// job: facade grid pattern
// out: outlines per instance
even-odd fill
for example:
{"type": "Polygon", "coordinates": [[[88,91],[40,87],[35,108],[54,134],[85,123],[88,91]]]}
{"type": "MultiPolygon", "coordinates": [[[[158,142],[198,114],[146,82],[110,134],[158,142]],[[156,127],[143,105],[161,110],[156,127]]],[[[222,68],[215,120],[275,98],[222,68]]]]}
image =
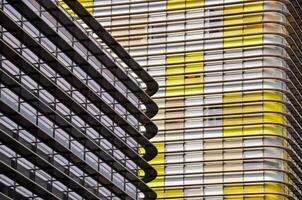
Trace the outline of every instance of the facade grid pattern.
{"type": "MultiPolygon", "coordinates": [[[[156,135],[157,128],[150,118],[157,113],[157,106],[148,94],[156,93],[157,85],[152,77],[142,76],[147,73],[138,65],[117,60],[110,49],[118,48],[112,43],[107,45],[101,43],[114,40],[108,32],[104,32],[105,38],[100,42],[85,30],[85,24],[78,23],[75,18],[77,10],[66,11],[67,4],[73,1],[60,2],[53,0],[38,1],[34,0],[0,0],[0,164],[0,199],[37,199],[54,200],[65,199],[76,200],[93,199],[134,200],[142,198],[147,199],[155,199],[156,195],[145,182],[153,180],[156,176],[156,171],[148,162],[156,156],[157,150],[149,140],[156,135]],[[143,177],[138,176],[140,171],[145,172],[143,177]],[[146,151],[144,155],[140,153],[140,149],[146,151]]],[[[118,49],[123,53],[125,49],[118,49]]]]}
{"type": "Polygon", "coordinates": [[[301,0],[130,0],[90,0],[82,3],[107,30],[129,51],[131,56],[153,76],[159,84],[159,91],[152,97],[159,107],[159,112],[153,120],[158,125],[159,133],[152,140],[160,153],[150,162],[158,172],[158,177],[148,184],[157,194],[157,199],[216,200],[288,200],[301,199],[301,114],[301,44],[302,4],[301,0]]]}

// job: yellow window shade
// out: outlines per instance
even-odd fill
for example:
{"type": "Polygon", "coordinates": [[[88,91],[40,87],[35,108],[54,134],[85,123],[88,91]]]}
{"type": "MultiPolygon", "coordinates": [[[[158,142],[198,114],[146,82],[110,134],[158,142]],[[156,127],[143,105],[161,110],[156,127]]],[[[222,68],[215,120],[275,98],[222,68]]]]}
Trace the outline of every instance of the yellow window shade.
{"type": "Polygon", "coordinates": [[[243,45],[258,45],[263,43],[263,36],[245,36],[243,41],[243,45]]]}
{"type": "Polygon", "coordinates": [[[160,189],[155,189],[156,194],[157,192],[157,197],[160,198],[173,198],[182,197],[184,194],[182,189],[164,189],[166,190],[160,189]]]}
{"type": "Polygon", "coordinates": [[[167,57],[167,62],[170,64],[180,63],[186,61],[184,59],[184,55],[174,55],[176,56],[171,56],[167,57]]]}
{"type": "MultiPolygon", "coordinates": [[[[255,45],[263,43],[263,35],[249,36],[244,36],[244,34],[255,34],[263,32],[263,24],[252,24],[250,25],[241,25],[237,27],[226,27],[224,31],[224,36],[231,36],[242,35],[242,37],[226,38],[224,40],[224,46],[227,47],[246,45],[255,45]]],[[[263,10],[263,3],[254,3],[250,4],[244,4],[232,6],[225,6],[224,10],[224,14],[234,14],[239,13],[238,15],[232,16],[226,16],[224,19],[224,25],[233,25],[245,23],[253,23],[257,22],[261,23],[263,19],[263,15],[255,15],[239,14],[241,13],[253,11],[263,10]]]]}
{"type": "Polygon", "coordinates": [[[265,200],[282,200],[286,199],[282,196],[278,194],[286,194],[285,186],[275,183],[276,184],[271,183],[273,184],[266,184],[265,187],[265,192],[268,193],[277,193],[275,194],[267,194],[265,200]]]}
{"type": "MultiPolygon", "coordinates": [[[[88,7],[89,8],[85,8],[89,11],[89,13],[93,14],[94,12],[93,8],[94,2],[94,0],[78,0],[78,2],[80,2],[84,7],[88,7]]],[[[62,1],[64,0],[60,0],[59,2],[62,7],[68,11],[68,12],[71,16],[75,16],[75,13],[62,1]]]]}
{"type": "Polygon", "coordinates": [[[261,194],[259,195],[256,194],[261,193],[265,192],[264,191],[264,187],[261,183],[261,185],[249,185],[244,187],[244,193],[247,194],[254,195],[253,196],[247,196],[246,195],[245,200],[265,200],[264,197],[265,196],[261,194]],[[258,195],[257,196],[254,196],[255,195],[256,195],[258,195]]]}
{"type": "Polygon", "coordinates": [[[167,3],[167,8],[169,9],[186,8],[195,7],[199,7],[204,5],[204,0],[168,0],[167,3]]]}
{"type": "Polygon", "coordinates": [[[183,190],[181,189],[166,189],[165,192],[165,197],[170,198],[180,197],[183,196],[183,190]]]}
{"type": "Polygon", "coordinates": [[[243,186],[241,185],[236,186],[238,185],[234,186],[225,186],[224,189],[224,193],[226,196],[225,195],[224,199],[229,200],[242,200],[244,199],[243,196],[240,195],[243,194],[243,186]]]}
{"type": "MultiPolygon", "coordinates": [[[[183,66],[168,66],[166,69],[166,74],[169,75],[175,75],[180,74],[185,72],[185,67],[183,66]]],[[[170,64],[169,61],[168,64],[170,64]]]]}
{"type": "Polygon", "coordinates": [[[262,121],[269,123],[278,123],[285,124],[286,121],[283,115],[279,114],[276,114],[272,113],[270,114],[264,114],[264,120],[262,121]]]}
{"type": "Polygon", "coordinates": [[[156,170],[159,176],[162,175],[164,175],[165,171],[165,169],[164,165],[156,165],[158,166],[153,166],[156,170]]]}
{"type": "Polygon", "coordinates": [[[257,196],[247,196],[243,199],[246,200],[266,200],[265,197],[264,197],[261,195],[257,196]]]}
{"type": "MultiPolygon", "coordinates": [[[[254,25],[245,25],[243,29],[243,33],[246,34],[258,34],[263,32],[263,24],[258,24],[254,25]]],[[[262,35],[258,35],[260,36],[252,36],[255,37],[262,37],[262,35]]]]}
{"type": "Polygon", "coordinates": [[[224,127],[224,136],[231,136],[242,135],[243,131],[243,126],[233,126],[231,127],[224,127]]]}
{"type": "Polygon", "coordinates": [[[284,196],[278,195],[266,195],[265,198],[265,200],[286,200],[287,198],[282,197],[284,196]]]}
{"type": "Polygon", "coordinates": [[[264,191],[264,187],[261,183],[260,185],[250,185],[244,186],[244,192],[247,193],[259,193],[264,191]]]}
{"type": "Polygon", "coordinates": [[[148,186],[151,187],[159,187],[164,186],[165,181],[163,175],[162,177],[158,177],[151,182],[148,183],[148,186]]]}
{"type": "Polygon", "coordinates": [[[247,125],[243,126],[243,135],[253,135],[262,134],[264,133],[263,126],[261,125],[247,125]]]}
{"type": "Polygon", "coordinates": [[[188,53],[185,55],[185,59],[187,62],[194,61],[200,61],[204,59],[204,56],[202,52],[197,53],[199,52],[195,53],[188,53]]]}
{"type": "MultiPolygon", "coordinates": [[[[173,76],[171,77],[172,76],[168,77],[166,82],[167,86],[177,85],[180,84],[184,84],[185,81],[184,76],[173,76]]],[[[171,89],[172,91],[172,89],[180,87],[180,88],[184,86],[174,86],[176,87],[172,86],[174,87],[168,87],[167,90],[171,89]]]]}
{"type": "Polygon", "coordinates": [[[189,53],[185,55],[172,56],[168,57],[167,60],[168,64],[175,64],[185,62],[182,66],[171,66],[166,69],[166,74],[169,75],[166,80],[166,86],[167,84],[166,93],[167,96],[184,95],[200,94],[203,90],[203,73],[197,74],[190,74],[186,75],[183,73],[187,73],[202,72],[204,67],[203,62],[198,62],[199,61],[203,61],[204,58],[203,53],[189,53]],[[170,76],[174,74],[184,74],[182,75],[170,76]],[[186,84],[192,84],[190,85],[183,86],[186,84]],[[172,86],[174,85],[180,85],[178,86],[172,86]]]}
{"type": "Polygon", "coordinates": [[[243,135],[259,134],[263,133],[268,134],[275,134],[280,135],[285,133],[282,127],[277,125],[245,125],[243,124],[260,123],[278,123],[285,124],[286,122],[285,118],[282,114],[274,113],[262,113],[263,111],[280,112],[285,112],[283,103],[273,102],[268,102],[264,103],[260,102],[251,103],[247,103],[247,101],[275,100],[281,100],[282,98],[279,93],[273,92],[267,92],[259,93],[253,92],[255,93],[240,93],[224,94],[224,102],[229,103],[241,101],[244,103],[226,104],[224,107],[224,114],[235,114],[230,116],[225,116],[223,122],[224,125],[243,125],[236,127],[224,127],[224,135],[228,136],[235,135],[243,135]],[[253,112],[255,113],[248,113],[253,112]]]}
{"type": "Polygon", "coordinates": [[[169,9],[184,8],[185,8],[186,4],[186,0],[168,0],[167,3],[167,8],[169,9]]]}
{"type": "Polygon", "coordinates": [[[155,143],[154,145],[157,149],[159,153],[161,153],[165,151],[165,143],[155,143]]]}
{"type": "Polygon", "coordinates": [[[272,111],[281,112],[285,112],[285,107],[283,103],[275,102],[265,102],[264,105],[264,110],[267,111],[272,111]]]}
{"type": "Polygon", "coordinates": [[[224,194],[242,194],[243,192],[243,185],[236,185],[234,186],[225,186],[224,189],[224,194]]]}
{"type": "Polygon", "coordinates": [[[259,11],[263,10],[263,2],[258,2],[260,3],[251,2],[253,3],[245,3],[244,6],[244,11],[248,12],[250,11],[254,12],[252,11],[259,11]]]}
{"type": "Polygon", "coordinates": [[[200,52],[201,53],[190,53],[186,54],[185,59],[186,63],[187,63],[185,67],[185,71],[186,73],[195,72],[203,72],[204,66],[203,62],[200,62],[204,60],[204,54],[200,52]],[[195,63],[190,63],[193,62],[195,63]]]}
{"type": "Polygon", "coordinates": [[[264,121],[263,118],[263,114],[259,113],[260,114],[245,115],[243,118],[243,123],[245,124],[260,123],[264,121]]]}
{"type": "Polygon", "coordinates": [[[200,74],[192,74],[186,75],[185,80],[185,84],[193,84],[191,85],[187,85],[185,88],[185,94],[188,95],[199,94],[203,92],[203,84],[202,84],[204,80],[203,75],[204,66],[203,62],[197,62],[199,61],[203,61],[204,59],[204,54],[201,52],[197,52],[199,53],[189,53],[185,55],[185,62],[186,60],[185,71],[186,73],[201,72],[200,74]],[[195,63],[190,63],[193,62],[195,63]]]}
{"type": "Polygon", "coordinates": [[[170,87],[166,89],[166,96],[171,96],[184,95],[184,86],[172,86],[174,87],[170,87]]]}
{"type": "Polygon", "coordinates": [[[151,164],[163,164],[164,162],[164,155],[162,154],[158,154],[154,159],[149,162],[151,164]]]}
{"type": "MultiPolygon", "coordinates": [[[[184,86],[172,86],[175,85],[182,85],[185,83],[184,76],[182,75],[168,76],[171,75],[176,74],[180,74],[184,73],[184,64],[181,65],[183,66],[171,66],[167,67],[166,71],[166,75],[168,75],[166,81],[166,96],[184,95],[184,86]]],[[[182,63],[186,60],[184,60],[184,55],[178,55],[176,56],[171,56],[167,58],[167,63],[169,64],[182,63]]]]}
{"type": "Polygon", "coordinates": [[[187,8],[194,7],[199,7],[204,5],[204,0],[186,0],[186,6],[187,8]]]}
{"type": "Polygon", "coordinates": [[[243,44],[243,38],[241,37],[236,37],[232,38],[228,38],[224,39],[224,47],[229,47],[238,46],[242,46],[243,44]]]}
{"type": "Polygon", "coordinates": [[[284,194],[285,190],[284,189],[281,185],[277,184],[259,184],[257,185],[248,185],[242,186],[244,185],[229,186],[225,186],[224,189],[225,198],[223,199],[233,200],[237,200],[242,199],[247,200],[245,199],[252,200],[268,200],[266,199],[275,200],[283,200],[283,197],[276,195],[270,195],[272,194],[265,195],[264,194],[265,198],[261,197],[264,196],[258,193],[279,193],[284,194]],[[244,194],[249,195],[256,195],[258,194],[262,196],[255,196],[243,197],[244,194]],[[232,194],[233,194],[235,195],[233,197],[232,194]],[[227,195],[229,195],[231,196],[227,196],[227,195]]]}
{"type": "Polygon", "coordinates": [[[234,196],[230,195],[231,196],[226,196],[225,195],[224,200],[244,200],[244,197],[241,195],[237,196],[239,195],[234,196]]]}
{"type": "Polygon", "coordinates": [[[265,125],[263,129],[265,129],[262,131],[266,134],[270,134],[283,135],[285,136],[286,132],[286,128],[283,127],[279,125],[265,125]]]}
{"type": "Polygon", "coordinates": [[[154,189],[155,193],[156,191],[157,197],[158,198],[163,198],[164,196],[164,190],[162,189],[154,189]]]}
{"type": "Polygon", "coordinates": [[[270,91],[266,91],[265,93],[264,91],[264,99],[267,100],[283,100],[283,95],[279,92],[270,91]]]}
{"type": "Polygon", "coordinates": [[[224,117],[224,125],[242,125],[243,123],[243,117],[237,116],[226,116],[228,117],[224,117]]]}
{"type": "Polygon", "coordinates": [[[234,14],[238,13],[243,12],[243,8],[244,9],[242,4],[238,4],[240,5],[235,5],[225,6],[224,9],[224,14],[234,14]]]}
{"type": "MultiPolygon", "coordinates": [[[[244,16],[243,19],[243,23],[251,23],[262,22],[263,18],[262,16],[256,15],[251,15],[249,16],[244,16]]],[[[247,27],[246,26],[250,26],[251,25],[246,25],[245,27],[244,25],[244,28],[249,28],[247,27]]],[[[260,26],[258,27],[262,29],[262,26],[261,25],[257,25],[260,26]]]]}
{"type": "Polygon", "coordinates": [[[185,94],[187,95],[198,94],[202,93],[203,89],[203,84],[202,86],[203,80],[203,76],[199,75],[194,75],[186,77],[185,82],[185,84],[193,84],[191,85],[186,85],[185,88],[185,94]]]}

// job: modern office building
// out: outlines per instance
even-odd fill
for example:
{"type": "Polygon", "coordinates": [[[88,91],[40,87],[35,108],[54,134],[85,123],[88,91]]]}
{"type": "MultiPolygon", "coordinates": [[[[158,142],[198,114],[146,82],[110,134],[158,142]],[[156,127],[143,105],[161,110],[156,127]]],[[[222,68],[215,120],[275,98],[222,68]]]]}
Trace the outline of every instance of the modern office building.
{"type": "Polygon", "coordinates": [[[90,35],[85,29],[89,24],[75,22],[74,17],[93,22],[89,13],[75,1],[58,2],[53,0],[0,0],[0,166],[0,200],[7,200],[119,200],[156,199],[156,193],[145,183],[152,181],[158,172],[148,162],[157,155],[157,149],[149,140],[157,134],[157,128],[150,119],[157,113],[157,106],[150,97],[157,91],[158,85],[150,75],[136,62],[129,55],[100,24],[94,23],[91,29],[95,32],[90,35]]]}
{"type": "Polygon", "coordinates": [[[158,177],[149,184],[157,193],[157,199],[216,200],[302,200],[301,128],[302,122],[301,114],[302,50],[302,1],[298,0],[93,0],[88,0],[82,3],[106,29],[129,51],[131,56],[158,81],[160,89],[152,99],[159,105],[159,113],[153,121],[159,126],[159,134],[152,140],[159,152],[158,156],[150,162],[157,169],[158,177]]]}

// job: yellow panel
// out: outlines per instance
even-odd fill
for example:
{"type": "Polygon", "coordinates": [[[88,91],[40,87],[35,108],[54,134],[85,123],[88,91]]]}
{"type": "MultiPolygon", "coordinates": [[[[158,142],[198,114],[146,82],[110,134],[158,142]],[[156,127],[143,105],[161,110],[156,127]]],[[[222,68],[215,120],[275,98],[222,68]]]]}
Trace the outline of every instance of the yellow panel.
{"type": "MultiPolygon", "coordinates": [[[[176,76],[171,76],[167,77],[166,81],[166,85],[168,86],[175,85],[183,85],[185,82],[184,76],[182,75],[174,75],[176,76]]],[[[166,96],[184,95],[184,86],[174,86],[172,87],[167,87],[166,90],[166,96]]],[[[179,74],[184,73],[184,66],[168,66],[166,70],[166,75],[179,74]]],[[[184,55],[178,55],[176,56],[171,56],[167,58],[167,63],[169,64],[182,63],[186,60],[184,60],[184,55]]]]}
{"type": "Polygon", "coordinates": [[[151,182],[148,183],[148,186],[151,187],[159,187],[164,186],[164,181],[165,183],[164,178],[162,175],[161,177],[157,177],[156,179],[151,182]]]}
{"type": "Polygon", "coordinates": [[[224,199],[229,200],[242,200],[244,199],[243,196],[239,195],[239,194],[243,194],[243,185],[237,185],[235,186],[225,186],[224,189],[224,194],[228,195],[231,194],[236,194],[238,195],[231,196],[233,195],[227,196],[225,196],[224,199]]]}
{"type": "MultiPolygon", "coordinates": [[[[167,77],[166,84],[167,85],[166,92],[166,96],[184,95],[185,94],[187,95],[198,94],[202,93],[203,89],[203,76],[202,74],[198,75],[194,74],[195,75],[179,75],[171,76],[167,77]],[[185,84],[194,84],[192,85],[182,86],[181,85],[185,84]],[[180,86],[172,86],[173,85],[180,85],[180,86]]],[[[201,61],[205,58],[204,57],[203,53],[189,53],[185,55],[173,56],[171,56],[167,58],[167,63],[169,64],[173,64],[185,62],[189,64],[185,64],[182,66],[172,66],[167,68],[166,70],[166,74],[169,75],[185,73],[202,72],[204,66],[203,62],[198,63],[200,62],[197,61],[201,61]],[[189,63],[191,62],[197,62],[195,63],[189,63]]]]}
{"type": "MultiPolygon", "coordinates": [[[[233,113],[238,115],[225,116],[223,121],[224,125],[242,125],[244,126],[228,127],[224,128],[224,136],[240,135],[261,134],[261,133],[270,134],[283,134],[284,132],[283,127],[276,125],[245,125],[243,124],[258,123],[266,122],[269,123],[275,123],[286,124],[286,119],[282,114],[268,113],[264,114],[260,112],[266,111],[277,112],[286,112],[283,103],[269,102],[264,103],[254,103],[250,104],[246,103],[237,104],[239,103],[227,105],[227,103],[224,107],[224,114],[229,114],[233,113]],[[248,114],[248,112],[257,112],[254,114],[248,114]]],[[[274,92],[254,93],[256,92],[244,94],[240,93],[224,94],[224,102],[229,103],[241,101],[243,102],[255,100],[257,101],[262,100],[282,100],[282,95],[278,93],[274,92]]]]}
{"type": "MultiPolygon", "coordinates": [[[[263,41],[263,36],[261,35],[257,35],[255,36],[247,36],[231,38],[225,38],[224,41],[224,47],[240,46],[245,45],[254,45],[261,44],[263,41]]],[[[245,34],[249,34],[262,33],[263,31],[263,25],[261,24],[257,24],[255,25],[247,25],[236,27],[225,28],[224,32],[224,36],[232,36],[245,34]]],[[[261,23],[263,19],[262,15],[244,15],[243,17],[241,13],[241,16],[226,16],[224,19],[224,25],[233,25],[245,23],[252,23],[259,22],[261,23]]],[[[234,14],[244,12],[263,10],[263,3],[254,3],[250,4],[246,4],[231,6],[225,6],[224,10],[224,14],[234,14]]]]}
{"type": "Polygon", "coordinates": [[[224,194],[242,194],[243,192],[243,186],[241,185],[237,186],[237,185],[233,186],[225,186],[224,189],[224,194]]]}
{"type": "Polygon", "coordinates": [[[244,5],[244,11],[246,12],[255,11],[259,11],[263,10],[263,2],[258,3],[252,2],[254,3],[248,3],[250,4],[246,3],[244,5]]]}
{"type": "Polygon", "coordinates": [[[204,5],[204,0],[168,0],[167,3],[167,8],[169,9],[186,8],[199,7],[204,5]]]}
{"type": "Polygon", "coordinates": [[[169,56],[167,59],[167,61],[169,64],[173,64],[183,62],[185,61],[184,55],[178,55],[176,56],[169,56]]]}
{"type": "Polygon", "coordinates": [[[173,198],[182,197],[184,194],[182,189],[164,189],[166,190],[160,189],[155,189],[156,194],[157,192],[157,197],[160,198],[173,198]]]}
{"type": "Polygon", "coordinates": [[[224,14],[233,14],[243,12],[244,8],[243,9],[243,5],[231,5],[229,6],[225,6],[224,9],[224,14]]]}
{"type": "Polygon", "coordinates": [[[266,195],[265,200],[286,200],[287,198],[286,199],[282,196],[278,195],[266,195]]]}
{"type": "Polygon", "coordinates": [[[256,193],[263,192],[263,187],[264,189],[263,185],[249,185],[244,187],[244,192],[247,193],[256,193]]]}
{"type": "Polygon", "coordinates": [[[185,8],[186,2],[186,0],[168,0],[167,3],[167,8],[170,9],[185,8]]]}
{"type": "MultiPolygon", "coordinates": [[[[185,72],[188,73],[199,72],[203,72],[204,68],[204,66],[203,62],[197,62],[199,61],[203,61],[204,57],[204,54],[202,53],[188,53],[190,54],[186,54],[185,59],[186,63],[188,63],[185,67],[185,72]],[[193,63],[189,64],[191,63],[189,62],[195,62],[193,63]]],[[[188,95],[197,94],[201,94],[203,91],[203,86],[202,84],[204,80],[203,78],[203,74],[201,73],[202,74],[187,75],[185,79],[185,84],[193,84],[195,85],[190,85],[185,87],[185,94],[188,95]]]]}
{"type": "Polygon", "coordinates": [[[158,154],[154,159],[150,161],[150,164],[163,164],[164,162],[164,155],[162,154],[158,154]]]}
{"type": "Polygon", "coordinates": [[[157,149],[159,153],[161,153],[165,151],[165,144],[163,143],[155,143],[154,145],[157,149]]]}
{"type": "Polygon", "coordinates": [[[277,194],[279,193],[283,194],[287,194],[286,193],[284,186],[281,185],[276,183],[275,184],[271,183],[272,184],[266,184],[265,187],[265,192],[268,193],[276,193],[276,195],[270,194],[271,195],[266,195],[266,196],[265,200],[281,200],[285,199],[281,196],[277,194]]]}
{"type": "MultiPolygon", "coordinates": [[[[225,186],[224,189],[224,194],[229,195],[231,196],[227,196],[223,199],[232,200],[237,200],[242,199],[247,200],[245,199],[252,200],[264,200],[263,196],[254,196],[244,197],[239,194],[251,194],[256,195],[259,193],[278,193],[285,194],[285,190],[284,187],[279,184],[259,184],[257,185],[248,185],[242,186],[244,185],[229,186],[225,186]],[[231,195],[234,194],[234,196],[231,195]]],[[[269,194],[265,196],[265,200],[283,200],[283,197],[277,195],[271,194],[269,194]]]]}
{"type": "Polygon", "coordinates": [[[250,197],[245,197],[244,200],[265,200],[264,197],[258,196],[260,197],[256,196],[248,196],[250,197]]]}
{"type": "Polygon", "coordinates": [[[165,191],[165,197],[170,198],[174,197],[178,197],[183,196],[183,190],[181,189],[169,189],[165,191]]]}
{"type": "MultiPolygon", "coordinates": [[[[183,95],[184,93],[184,86],[174,86],[172,87],[167,87],[166,90],[166,96],[170,96],[183,95]]],[[[175,78],[169,78],[169,81],[165,82],[167,83],[167,86],[170,85],[182,84],[183,85],[184,83],[184,78],[182,77],[177,78],[179,77],[175,78]]]]}
{"type": "Polygon", "coordinates": [[[185,84],[195,84],[193,85],[189,85],[185,86],[185,94],[188,95],[197,94],[201,94],[203,91],[203,84],[202,86],[203,80],[203,76],[199,75],[194,75],[196,76],[190,76],[186,77],[185,82],[185,84]]]}
{"type": "Polygon", "coordinates": [[[154,189],[155,193],[156,191],[157,197],[158,198],[163,198],[164,196],[164,190],[162,189],[154,189]]]}
{"type": "Polygon", "coordinates": [[[158,166],[154,166],[154,167],[156,170],[159,176],[160,175],[164,175],[165,171],[165,169],[164,165],[156,165],[158,166]]]}
{"type": "MultiPolygon", "coordinates": [[[[94,4],[94,0],[77,0],[85,7],[89,6],[90,7],[86,9],[89,11],[89,13],[93,14],[94,12],[93,6],[94,4]]],[[[75,13],[62,1],[64,0],[60,0],[59,2],[62,7],[68,11],[71,16],[75,16],[75,13]]]]}
{"type": "Polygon", "coordinates": [[[263,36],[245,36],[243,41],[243,45],[257,45],[262,44],[263,38],[263,36]]]}
{"type": "Polygon", "coordinates": [[[243,134],[246,135],[253,135],[262,134],[264,133],[263,126],[261,125],[245,125],[243,128],[243,134]]]}
{"type": "Polygon", "coordinates": [[[204,5],[204,0],[186,0],[186,6],[187,8],[194,7],[199,7],[204,5]]]}
{"type": "Polygon", "coordinates": [[[149,162],[152,164],[160,164],[164,163],[164,155],[163,153],[165,149],[165,144],[163,143],[158,143],[156,144],[155,145],[155,146],[158,150],[159,154],[157,154],[157,155],[154,159],[149,162]]]}
{"type": "Polygon", "coordinates": [[[162,165],[157,165],[153,166],[156,170],[159,176],[157,177],[156,178],[156,179],[149,183],[147,184],[151,187],[155,187],[164,186],[165,179],[163,175],[165,174],[165,165],[164,167],[165,157],[164,153],[165,151],[165,143],[156,143],[153,145],[157,148],[158,152],[158,155],[152,160],[148,162],[151,164],[160,164],[162,165]]]}
{"type": "Polygon", "coordinates": [[[271,184],[266,184],[265,187],[265,192],[278,193],[285,193],[285,191],[284,186],[276,183],[269,183],[271,184]]]}
{"type": "Polygon", "coordinates": [[[242,135],[243,131],[243,126],[233,126],[231,127],[225,127],[223,133],[224,131],[224,136],[231,136],[242,135]]]}

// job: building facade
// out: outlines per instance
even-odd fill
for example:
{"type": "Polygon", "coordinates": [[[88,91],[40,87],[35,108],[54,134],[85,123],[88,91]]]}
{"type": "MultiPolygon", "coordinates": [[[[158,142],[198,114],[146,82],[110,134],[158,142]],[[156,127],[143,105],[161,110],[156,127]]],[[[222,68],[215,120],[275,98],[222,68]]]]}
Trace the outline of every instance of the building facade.
{"type": "MultiPolygon", "coordinates": [[[[98,33],[88,33],[84,28],[91,24],[79,23],[73,17],[81,18],[84,13],[77,5],[77,1],[58,2],[54,0],[0,0],[0,166],[0,200],[7,200],[64,200],[103,200],[107,199],[119,200],[156,199],[156,194],[146,183],[155,179],[157,172],[148,162],[157,156],[157,148],[149,141],[157,134],[157,127],[150,119],[157,113],[158,109],[154,101],[150,97],[158,90],[158,85],[150,75],[137,63],[127,53],[100,24],[93,24],[98,33]],[[101,32],[101,37],[96,36],[101,32]]],[[[84,9],[89,14],[82,19],[86,19],[91,15],[84,9]]]]}
{"type": "Polygon", "coordinates": [[[159,107],[159,112],[153,120],[158,126],[160,132],[152,140],[159,153],[150,163],[157,169],[158,177],[149,184],[157,194],[157,199],[216,200],[301,200],[301,166],[301,114],[301,65],[301,46],[302,2],[298,0],[93,0],[82,1],[82,3],[107,30],[130,52],[131,56],[159,82],[159,90],[153,98],[159,107]]]}

